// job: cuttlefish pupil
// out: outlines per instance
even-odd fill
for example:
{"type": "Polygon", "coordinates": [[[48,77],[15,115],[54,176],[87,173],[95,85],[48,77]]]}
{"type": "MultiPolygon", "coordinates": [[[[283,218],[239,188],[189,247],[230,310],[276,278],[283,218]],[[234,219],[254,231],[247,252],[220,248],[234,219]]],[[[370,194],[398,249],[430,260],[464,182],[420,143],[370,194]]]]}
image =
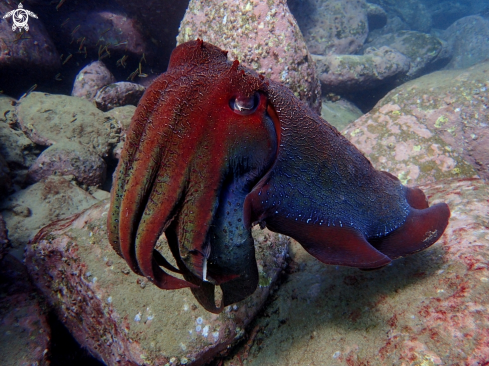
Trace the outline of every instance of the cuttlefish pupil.
{"type": "Polygon", "coordinates": [[[253,223],[296,239],[309,253],[324,263],[370,269],[383,267],[395,259],[427,248],[439,239],[448,224],[450,210],[444,202],[430,206],[421,189],[405,187],[390,173],[375,170],[367,158],[340,133],[302,102],[286,87],[227,60],[227,53],[213,45],[197,40],[180,45],[173,51],[167,72],[159,76],[145,92],[133,117],[115,176],[107,225],[109,240],[116,252],[124,258],[133,271],[146,277],[157,286],[167,290],[189,287],[199,303],[209,311],[218,313],[226,306],[245,299],[255,291],[259,278],[251,229],[253,223]],[[172,264],[154,247],[163,232],[176,264],[172,264]],[[215,300],[215,286],[221,286],[222,298],[218,305],[215,300]]]}

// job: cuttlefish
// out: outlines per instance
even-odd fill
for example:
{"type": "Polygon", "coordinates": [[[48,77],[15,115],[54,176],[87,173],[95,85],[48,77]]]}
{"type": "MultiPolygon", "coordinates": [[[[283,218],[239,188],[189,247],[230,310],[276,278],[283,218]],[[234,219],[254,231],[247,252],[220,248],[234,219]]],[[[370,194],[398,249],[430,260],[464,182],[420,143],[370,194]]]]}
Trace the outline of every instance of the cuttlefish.
{"type": "Polygon", "coordinates": [[[430,206],[421,189],[405,187],[393,174],[376,170],[365,156],[342,135],[301,101],[286,87],[227,59],[227,52],[198,39],[181,45],[172,52],[168,70],[157,78],[144,94],[133,117],[115,176],[108,219],[109,240],[116,252],[125,259],[134,272],[143,276],[160,288],[169,290],[189,287],[198,301],[209,311],[218,313],[226,306],[245,299],[256,290],[258,274],[251,228],[255,223],[293,238],[322,263],[370,269],[382,268],[394,259],[421,251],[437,241],[447,226],[450,214],[448,206],[444,202],[430,206]],[[164,232],[176,264],[172,265],[154,246],[164,232]],[[216,285],[221,287],[222,297],[218,305],[214,295],[216,285]]]}

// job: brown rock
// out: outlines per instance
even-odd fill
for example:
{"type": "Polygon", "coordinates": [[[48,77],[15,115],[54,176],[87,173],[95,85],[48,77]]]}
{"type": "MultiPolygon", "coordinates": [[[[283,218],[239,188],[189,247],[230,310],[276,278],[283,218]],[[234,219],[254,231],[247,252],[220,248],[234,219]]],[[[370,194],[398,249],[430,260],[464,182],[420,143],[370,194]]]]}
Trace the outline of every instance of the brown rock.
{"type": "Polygon", "coordinates": [[[40,307],[39,298],[34,288],[29,281],[25,266],[11,255],[7,255],[1,262],[0,269],[0,365],[5,366],[29,366],[33,365],[44,366],[49,365],[48,357],[51,333],[44,310],[40,307]]]}
{"type": "Polygon", "coordinates": [[[103,111],[107,111],[117,107],[128,105],[138,106],[137,105],[145,90],[145,87],[136,83],[126,82],[118,82],[102,87],[97,93],[94,100],[98,108],[103,111]]]}
{"type": "Polygon", "coordinates": [[[378,169],[386,170],[395,175],[405,184],[417,184],[455,177],[472,177],[476,175],[489,179],[489,131],[486,126],[489,119],[489,97],[487,91],[489,87],[487,76],[489,72],[489,63],[486,62],[465,70],[435,72],[402,85],[389,93],[378,103],[374,109],[351,125],[344,133],[357,147],[365,153],[378,169]]]}
{"type": "Polygon", "coordinates": [[[315,111],[320,112],[320,87],[316,74],[313,61],[294,18],[290,12],[285,1],[281,0],[252,0],[244,2],[236,2],[231,0],[221,1],[214,0],[203,2],[196,0],[192,0],[185,15],[180,27],[180,33],[177,38],[179,44],[199,38],[230,52],[227,57],[231,60],[236,59],[257,72],[286,85],[293,91],[295,95],[305,102],[315,111]]]}
{"type": "MultiPolygon", "coordinates": [[[[108,201],[104,201],[82,213],[67,219],[56,222],[42,230],[28,247],[26,254],[26,263],[38,286],[80,344],[108,364],[134,365],[145,364],[164,365],[168,363],[175,364],[201,365],[243,336],[245,328],[260,309],[284,264],[284,256],[288,240],[280,235],[264,231],[255,232],[257,258],[260,274],[260,285],[255,294],[242,302],[226,308],[220,315],[208,313],[200,306],[188,289],[169,291],[161,290],[129,270],[125,261],[116,255],[107,240],[106,217],[109,206],[108,201]]],[[[160,241],[158,248],[163,249],[166,242],[160,241]]]]}
{"type": "Polygon", "coordinates": [[[61,141],[45,149],[37,159],[33,165],[29,168],[28,179],[31,183],[39,181],[52,175],[63,176],[72,176],[80,183],[89,186],[100,186],[105,182],[107,166],[104,160],[94,151],[81,145],[74,141],[61,141]]]}
{"type": "Polygon", "coordinates": [[[364,272],[354,269],[324,265],[309,255],[296,242],[291,245],[291,260],[288,279],[274,295],[275,298],[256,321],[248,342],[238,350],[235,358],[223,363],[227,366],[245,364],[249,366],[304,365],[482,365],[489,360],[489,314],[488,310],[489,272],[487,260],[489,256],[489,229],[486,223],[489,216],[489,187],[481,180],[455,179],[422,186],[432,203],[443,201],[449,204],[452,214],[449,225],[440,240],[430,248],[413,256],[396,260],[391,265],[376,271],[364,272]]]}
{"type": "Polygon", "coordinates": [[[71,95],[77,97],[83,98],[88,100],[93,101],[98,90],[103,87],[116,81],[114,77],[102,61],[95,61],[86,66],[80,71],[76,77],[71,95]]]}

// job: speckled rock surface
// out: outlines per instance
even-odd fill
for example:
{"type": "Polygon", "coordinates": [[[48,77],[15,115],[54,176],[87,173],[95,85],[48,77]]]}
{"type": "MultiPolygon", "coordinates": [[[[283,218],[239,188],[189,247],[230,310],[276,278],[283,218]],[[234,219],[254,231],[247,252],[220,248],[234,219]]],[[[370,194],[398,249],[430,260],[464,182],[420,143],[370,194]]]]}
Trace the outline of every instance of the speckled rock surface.
{"type": "Polygon", "coordinates": [[[178,44],[200,38],[230,52],[227,57],[231,60],[237,59],[248,67],[265,76],[288,86],[294,93],[298,97],[319,113],[320,107],[320,88],[313,61],[295,20],[288,8],[285,0],[249,0],[237,2],[230,0],[222,1],[212,0],[204,2],[197,0],[192,0],[182,21],[177,39],[178,44]]]}
{"type": "Polygon", "coordinates": [[[68,177],[57,177],[51,176],[41,182],[34,184],[23,190],[17,192],[0,202],[0,210],[6,222],[12,247],[11,251],[18,259],[22,259],[25,244],[34,237],[38,230],[51,222],[68,216],[91,206],[99,201],[94,196],[78,187],[74,182],[69,180],[68,177]]]}
{"type": "Polygon", "coordinates": [[[109,202],[103,201],[81,214],[53,224],[43,229],[29,246],[26,252],[26,264],[37,285],[57,311],[59,316],[82,346],[86,347],[99,358],[109,365],[157,365],[174,364],[201,365],[223,350],[244,334],[244,329],[264,303],[276,276],[283,268],[288,238],[265,231],[255,231],[257,261],[260,273],[260,286],[251,297],[226,309],[218,315],[207,312],[200,306],[188,289],[169,291],[159,289],[131,271],[124,260],[117,256],[108,243],[106,229],[106,220],[109,202]]]}
{"type": "Polygon", "coordinates": [[[365,0],[320,0],[298,1],[291,1],[291,9],[303,33],[308,47],[311,53],[318,55],[341,54],[352,54],[358,51],[363,45],[367,37],[368,31],[367,8],[365,0]]]}
{"type": "Polygon", "coordinates": [[[5,366],[45,366],[49,365],[48,359],[49,353],[50,331],[44,311],[40,306],[39,297],[30,282],[24,265],[12,256],[8,255],[1,261],[0,268],[0,365],[5,366]]]}
{"type": "Polygon", "coordinates": [[[28,180],[32,183],[37,182],[44,178],[54,175],[61,176],[72,176],[81,184],[89,186],[98,186],[102,185],[106,177],[107,163],[93,150],[81,145],[75,141],[61,141],[45,149],[29,169],[28,174],[28,180]]]}
{"type": "Polygon", "coordinates": [[[77,97],[83,98],[88,100],[93,101],[98,90],[104,86],[116,82],[114,77],[102,61],[95,61],[84,67],[76,76],[71,95],[77,97]]]}
{"type": "Polygon", "coordinates": [[[452,214],[449,225],[441,239],[429,249],[415,255],[394,261],[391,265],[377,271],[363,272],[356,269],[323,265],[304,251],[298,244],[292,243],[288,278],[274,295],[274,299],[259,319],[253,325],[248,342],[241,346],[234,358],[225,362],[226,366],[264,366],[327,365],[344,366],[387,365],[391,366],[424,365],[485,365],[489,359],[489,272],[487,260],[489,256],[489,229],[487,225],[489,188],[482,180],[459,180],[455,179],[422,186],[432,203],[443,201],[449,204],[452,214]]]}
{"type": "Polygon", "coordinates": [[[432,35],[414,31],[407,31],[403,30],[393,33],[384,35],[377,38],[372,42],[368,43],[367,47],[373,47],[378,48],[383,46],[387,46],[403,54],[409,58],[411,65],[406,77],[405,81],[415,78],[432,71],[442,68],[450,61],[451,55],[448,45],[443,41],[432,35]]]}
{"type": "Polygon", "coordinates": [[[314,56],[323,91],[324,93],[331,92],[339,93],[346,92],[356,92],[362,90],[370,89],[385,83],[393,82],[397,79],[402,79],[410,70],[410,59],[397,51],[391,48],[383,46],[379,49],[370,48],[366,50],[365,55],[342,55],[314,56]]]}
{"type": "Polygon", "coordinates": [[[114,108],[127,105],[137,106],[137,105],[145,90],[145,87],[136,83],[128,82],[119,82],[110,84],[103,87],[97,92],[94,100],[98,108],[103,111],[107,111],[114,108]]]}
{"type": "Polygon", "coordinates": [[[453,57],[450,62],[446,67],[448,69],[460,69],[468,67],[485,60],[489,57],[489,20],[478,16],[468,16],[454,22],[451,26],[446,29],[443,35],[448,42],[449,46],[453,53],[453,57]]]}
{"type": "Polygon", "coordinates": [[[120,129],[113,119],[99,110],[86,99],[61,95],[33,92],[21,100],[17,106],[17,117],[23,131],[33,142],[45,146],[49,146],[56,142],[76,140],[81,144],[94,150],[102,157],[107,156],[112,147],[118,143],[120,138],[120,129]]]}
{"type": "Polygon", "coordinates": [[[489,73],[489,62],[465,70],[436,72],[406,83],[390,92],[377,104],[375,108],[351,125],[344,133],[373,163],[377,169],[385,170],[395,175],[405,184],[418,184],[453,177],[470,177],[477,175],[489,180],[489,110],[487,106],[489,102],[489,81],[487,77],[489,73]]]}
{"type": "Polygon", "coordinates": [[[14,187],[22,186],[26,177],[28,167],[31,166],[41,151],[38,146],[26,137],[22,131],[17,119],[16,110],[16,100],[12,98],[4,96],[0,96],[0,153],[3,157],[9,169],[10,178],[14,187]]]}
{"type": "Polygon", "coordinates": [[[0,213],[0,262],[5,255],[6,254],[10,244],[9,242],[8,235],[8,231],[6,227],[6,224],[4,220],[2,215],[0,213]]]}

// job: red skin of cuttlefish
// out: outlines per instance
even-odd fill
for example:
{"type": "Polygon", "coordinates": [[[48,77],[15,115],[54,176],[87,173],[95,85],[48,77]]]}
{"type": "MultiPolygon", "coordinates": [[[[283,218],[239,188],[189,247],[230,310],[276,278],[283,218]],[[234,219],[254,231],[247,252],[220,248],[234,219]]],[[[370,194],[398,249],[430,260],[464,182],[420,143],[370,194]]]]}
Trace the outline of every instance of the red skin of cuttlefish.
{"type": "Polygon", "coordinates": [[[113,185],[108,223],[109,239],[116,252],[125,259],[133,271],[146,277],[161,289],[190,288],[197,299],[207,310],[218,313],[223,307],[241,300],[253,293],[259,281],[251,229],[253,222],[293,237],[311,254],[324,263],[370,269],[385,266],[394,259],[423,250],[437,241],[447,226],[450,214],[448,206],[442,202],[430,207],[422,190],[403,186],[392,174],[375,170],[367,158],[335,129],[293,95],[289,89],[227,59],[226,52],[213,45],[197,40],[180,45],[173,51],[167,72],[159,76],[145,92],[132,119],[113,185]],[[162,232],[166,237],[178,268],[171,265],[154,247],[162,232]],[[223,291],[220,306],[215,305],[214,290],[218,284],[223,291]],[[179,273],[184,278],[177,278],[166,271],[179,273]]]}

